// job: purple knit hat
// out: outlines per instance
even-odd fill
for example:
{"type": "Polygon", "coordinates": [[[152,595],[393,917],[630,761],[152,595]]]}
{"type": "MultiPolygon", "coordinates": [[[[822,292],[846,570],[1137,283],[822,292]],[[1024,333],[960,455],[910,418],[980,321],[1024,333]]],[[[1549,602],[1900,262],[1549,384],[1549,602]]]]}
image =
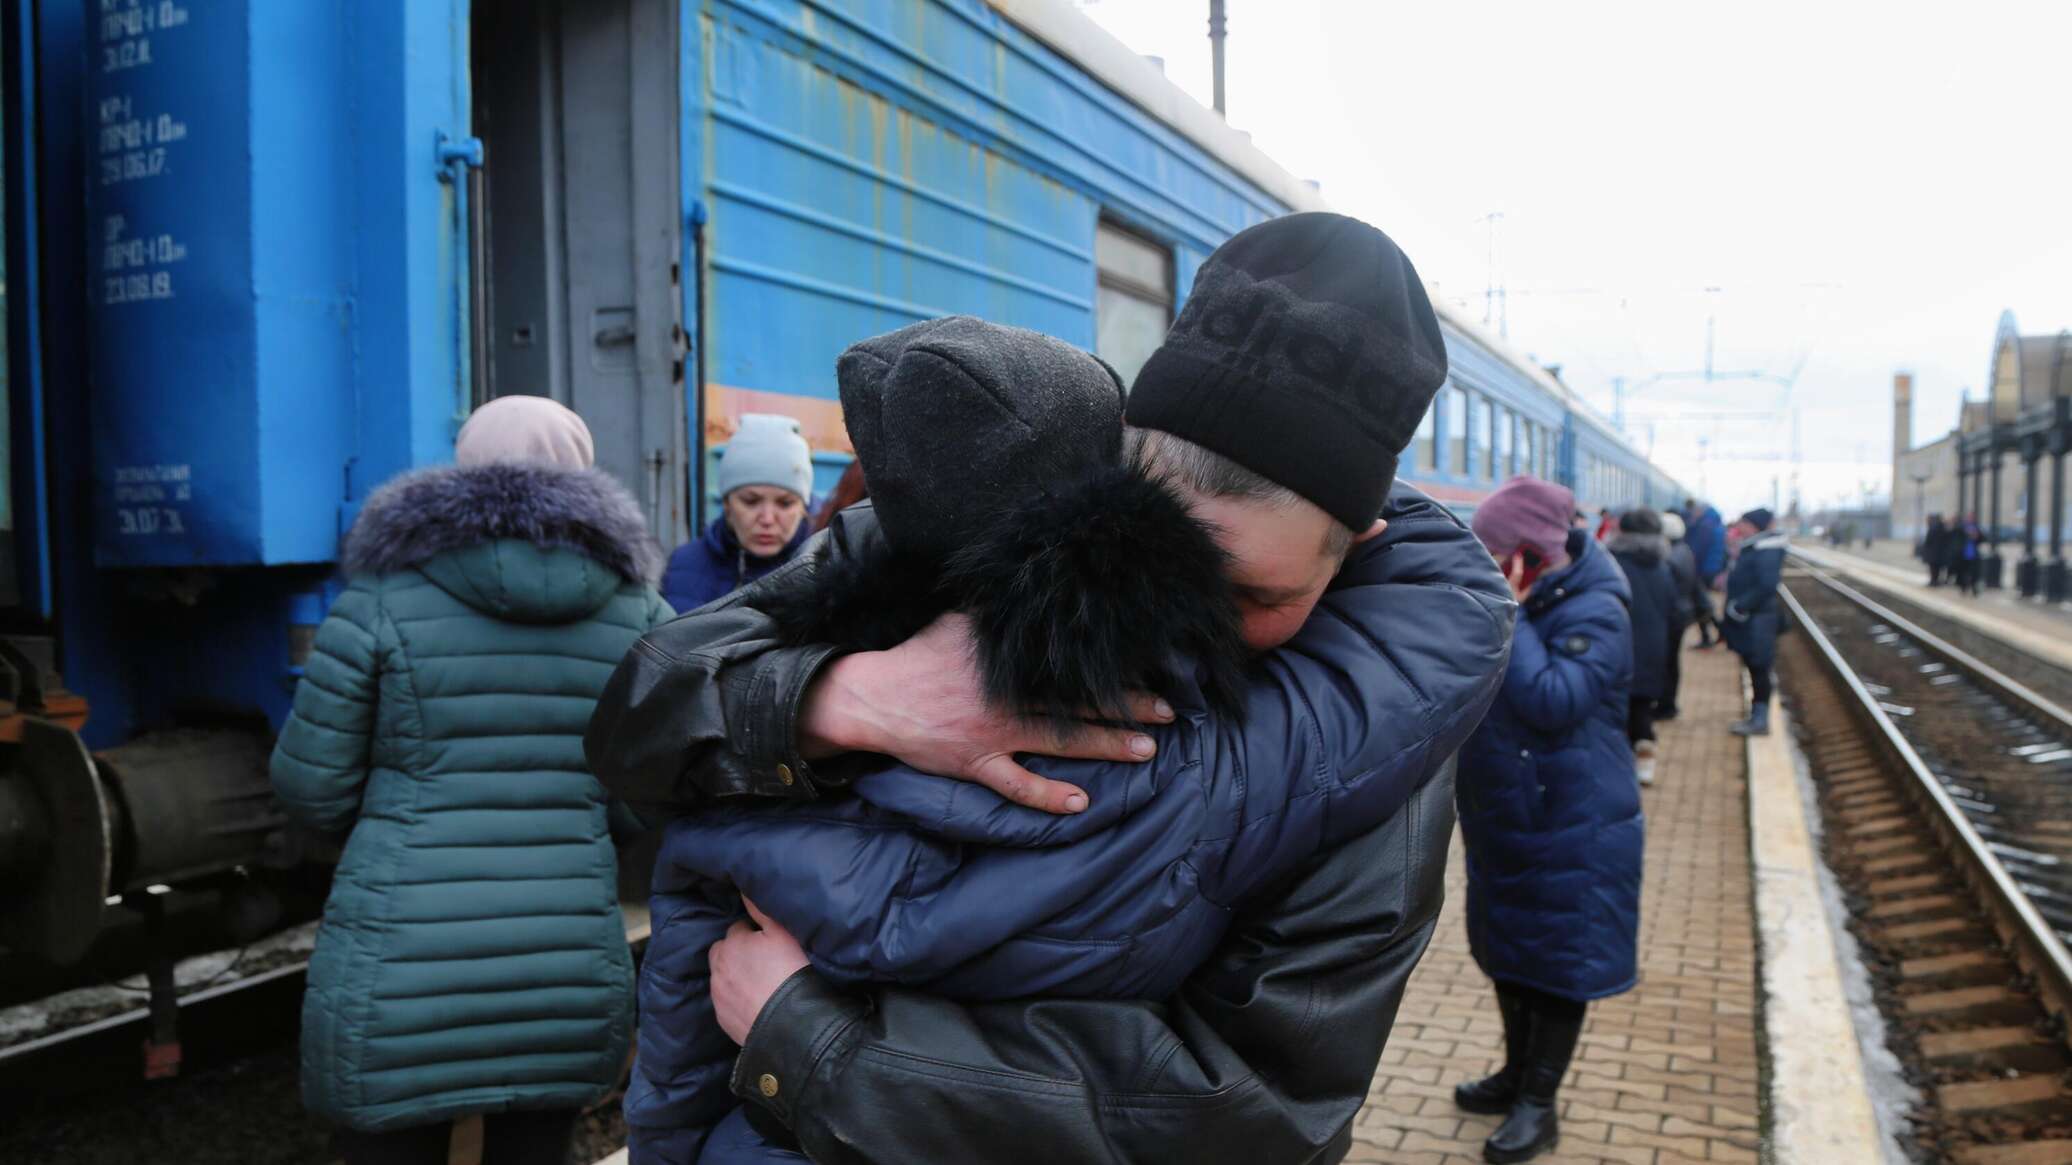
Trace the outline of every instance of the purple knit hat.
{"type": "Polygon", "coordinates": [[[1573,493],[1566,487],[1521,474],[1504,483],[1478,506],[1472,518],[1472,530],[1499,563],[1521,547],[1531,548],[1546,560],[1565,558],[1571,516],[1575,511],[1573,493]]]}

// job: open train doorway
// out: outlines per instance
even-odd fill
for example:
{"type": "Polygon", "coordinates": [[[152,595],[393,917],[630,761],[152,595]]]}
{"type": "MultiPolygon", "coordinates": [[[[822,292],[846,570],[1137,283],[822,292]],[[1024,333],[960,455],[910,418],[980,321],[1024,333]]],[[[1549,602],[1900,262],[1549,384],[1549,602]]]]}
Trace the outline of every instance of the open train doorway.
{"type": "Polygon", "coordinates": [[[679,6],[672,0],[476,0],[471,20],[471,83],[474,126],[486,149],[474,234],[476,396],[548,395],[582,414],[595,436],[598,463],[634,491],[665,549],[688,537],[687,446],[678,146],[679,6]]]}

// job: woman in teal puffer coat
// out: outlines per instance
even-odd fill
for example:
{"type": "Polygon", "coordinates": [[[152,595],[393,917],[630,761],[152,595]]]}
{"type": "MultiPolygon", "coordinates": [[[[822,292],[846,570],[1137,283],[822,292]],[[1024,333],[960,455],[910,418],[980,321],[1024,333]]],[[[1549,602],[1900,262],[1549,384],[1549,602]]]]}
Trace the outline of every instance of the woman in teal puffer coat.
{"type": "Polygon", "coordinates": [[[346,541],[342,562],[350,581],[323,624],[271,764],[278,799],[308,827],[349,833],[311,961],[301,1040],[303,1102],[336,1128],[346,1162],[444,1162],[451,1120],[485,1113],[485,1161],[562,1163],[577,1114],[617,1083],[626,1059],[632,1016],[632,967],[616,898],[614,835],[639,828],[587,772],[580,741],[595,701],[619,660],[642,634],[671,615],[651,584],[663,560],[632,497],[592,463],[590,434],[575,414],[541,397],[503,397],[478,410],[458,436],[455,466],[406,474],[370,496],[346,541]]]}

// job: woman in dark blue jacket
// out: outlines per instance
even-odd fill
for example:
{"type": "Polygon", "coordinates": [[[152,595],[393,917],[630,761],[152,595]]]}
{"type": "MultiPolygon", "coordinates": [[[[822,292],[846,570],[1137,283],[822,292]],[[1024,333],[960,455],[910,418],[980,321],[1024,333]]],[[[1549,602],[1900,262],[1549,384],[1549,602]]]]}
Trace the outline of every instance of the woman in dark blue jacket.
{"type": "Polygon", "coordinates": [[[1726,644],[1742,659],[1751,679],[1752,701],[1749,716],[1729,728],[1735,735],[1768,735],[1775,643],[1783,621],[1776,596],[1788,542],[1785,533],[1772,529],[1773,517],[1769,510],[1760,508],[1746,512],[1736,523],[1743,535],[1728,579],[1721,625],[1726,644]]]}
{"type": "Polygon", "coordinates": [[[1522,606],[1504,685],[1489,714],[1461,752],[1457,789],[1468,871],[1467,915],[1471,949],[1479,965],[1495,982],[1506,1034],[1506,1062],[1498,1074],[1457,1087],[1456,1103],[1471,1112],[1509,1114],[1484,1149],[1489,1162],[1522,1162],[1552,1148],[1558,1138],[1554,1099],[1580,1033],[1587,1001],[1623,993],[1634,985],[1644,827],[1627,730],[1633,655],[1628,582],[1610,554],[1566,522],[1574,503],[1565,487],[1518,476],[1478,507],[1473,527],[1509,578],[1522,606]]]}

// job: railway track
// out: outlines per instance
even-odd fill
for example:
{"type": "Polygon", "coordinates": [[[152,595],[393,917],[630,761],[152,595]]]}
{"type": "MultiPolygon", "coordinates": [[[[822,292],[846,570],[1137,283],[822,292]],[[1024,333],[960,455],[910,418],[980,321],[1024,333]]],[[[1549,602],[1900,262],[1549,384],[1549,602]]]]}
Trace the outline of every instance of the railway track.
{"type": "MultiPolygon", "coordinates": [[[[1896,586],[1882,567],[1810,558],[1794,550],[1794,556],[1800,563],[1809,563],[1816,571],[1844,580],[1888,610],[1985,663],[2061,707],[2072,708],[2072,669],[2037,654],[2022,644],[2023,628],[2009,626],[2004,633],[1992,632],[1945,614],[1896,586]]],[[[1976,603],[1958,596],[1953,587],[1940,592],[1948,602],[1976,603]]]]}
{"type": "MultiPolygon", "coordinates": [[[[0,1135],[0,1163],[62,1161],[72,1165],[113,1165],[141,1160],[193,1162],[197,1165],[333,1165],[327,1134],[303,1111],[296,1090],[296,1035],[307,962],[296,960],[195,986],[180,997],[180,1037],[187,1059],[177,1077],[142,1080],[139,1053],[150,1021],[146,1008],[127,1008],[79,1022],[61,1021],[39,1037],[0,1050],[0,1135]]],[[[625,1142],[616,1093],[587,1112],[578,1128],[576,1160],[597,1161],[625,1142]]],[[[646,904],[622,901],[626,939],[638,952],[651,933],[646,904]]],[[[468,1151],[457,1150],[456,1160],[475,1160],[468,1151]]]]}
{"type": "Polygon", "coordinates": [[[1909,1151],[1919,1160],[1971,1165],[2061,1165],[2072,1160],[2072,1058],[2066,1023],[2072,1008],[2072,963],[2064,939],[2072,930],[2072,713],[1834,578],[1796,571],[1789,578],[1784,601],[1802,633],[1783,637],[1778,662],[1820,796],[1827,859],[1849,901],[1854,931],[1871,971],[1892,1046],[1921,1090],[1909,1151]]]}

